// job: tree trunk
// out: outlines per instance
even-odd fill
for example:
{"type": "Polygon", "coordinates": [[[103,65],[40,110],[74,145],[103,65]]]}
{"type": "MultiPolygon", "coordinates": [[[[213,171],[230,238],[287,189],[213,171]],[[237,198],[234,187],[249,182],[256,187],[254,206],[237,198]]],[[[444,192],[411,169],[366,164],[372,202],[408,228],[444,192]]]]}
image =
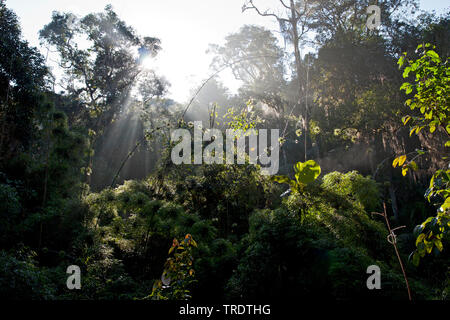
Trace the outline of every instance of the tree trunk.
{"type": "MultiPolygon", "coordinates": [[[[292,27],[292,31],[294,50],[295,62],[297,75],[298,85],[298,100],[297,102],[300,108],[301,106],[302,89],[300,84],[301,66],[301,58],[299,46],[299,38],[297,24],[298,20],[297,13],[296,13],[294,0],[290,0],[291,15],[290,19],[290,23],[292,27]]],[[[308,115],[308,111],[306,105],[302,113],[303,135],[304,139],[304,147],[305,161],[307,160],[308,144],[308,139],[307,135],[309,131],[308,115]]]]}

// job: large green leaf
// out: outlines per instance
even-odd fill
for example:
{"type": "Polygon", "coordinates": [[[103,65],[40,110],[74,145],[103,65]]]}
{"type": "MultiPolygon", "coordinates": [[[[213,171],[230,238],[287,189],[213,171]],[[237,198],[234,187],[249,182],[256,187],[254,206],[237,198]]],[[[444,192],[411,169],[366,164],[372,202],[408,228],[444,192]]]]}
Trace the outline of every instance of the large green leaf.
{"type": "Polygon", "coordinates": [[[309,160],[303,163],[299,162],[295,165],[294,166],[295,173],[295,177],[298,183],[304,184],[308,184],[314,181],[320,175],[321,171],[321,169],[319,165],[313,160],[309,160]]]}

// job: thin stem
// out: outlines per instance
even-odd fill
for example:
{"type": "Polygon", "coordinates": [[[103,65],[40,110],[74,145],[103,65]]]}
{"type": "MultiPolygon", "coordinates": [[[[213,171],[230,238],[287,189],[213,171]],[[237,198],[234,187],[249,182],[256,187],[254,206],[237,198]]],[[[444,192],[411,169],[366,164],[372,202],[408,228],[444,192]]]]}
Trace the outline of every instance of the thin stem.
{"type": "MultiPolygon", "coordinates": [[[[384,163],[393,157],[394,157],[397,155],[395,154],[392,155],[384,159],[377,167],[373,176],[374,180],[376,176],[377,175],[379,170],[383,167],[384,163]]],[[[406,156],[408,156],[412,154],[414,154],[418,151],[414,151],[406,154],[406,156]]],[[[415,160],[417,157],[421,155],[422,154],[417,154],[411,161],[415,160]]],[[[429,151],[423,151],[426,153],[429,151]]]]}
{"type": "Polygon", "coordinates": [[[389,221],[387,214],[386,205],[384,201],[383,204],[384,213],[383,215],[386,222],[387,227],[389,231],[389,234],[392,238],[392,242],[390,242],[394,247],[400,266],[404,277],[407,288],[409,300],[412,301],[412,300],[409,283],[408,280],[403,264],[402,260],[399,253],[396,243],[396,237],[394,231],[395,230],[399,228],[391,229],[389,221]]]}

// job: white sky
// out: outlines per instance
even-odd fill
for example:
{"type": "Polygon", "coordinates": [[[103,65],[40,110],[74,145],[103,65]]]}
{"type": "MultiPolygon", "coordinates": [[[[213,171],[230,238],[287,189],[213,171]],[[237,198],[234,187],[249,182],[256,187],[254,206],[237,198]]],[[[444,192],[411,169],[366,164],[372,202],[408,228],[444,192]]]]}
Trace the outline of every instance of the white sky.
{"type": "MultiPolygon", "coordinates": [[[[240,12],[245,0],[75,0],[6,0],[7,6],[16,12],[20,19],[24,37],[34,46],[39,47],[38,31],[46,24],[50,22],[52,11],[72,12],[81,16],[89,13],[102,11],[107,4],[112,4],[114,9],[126,23],[136,29],[141,36],[152,36],[161,39],[163,49],[158,56],[154,65],[157,73],[166,77],[171,84],[170,96],[181,103],[189,99],[191,89],[200,85],[211,73],[209,67],[212,56],[205,53],[211,43],[222,44],[226,35],[236,32],[245,24],[254,24],[264,26],[273,31],[278,31],[278,26],[274,19],[267,17],[261,17],[252,11],[240,12]]],[[[445,0],[421,0],[421,8],[425,10],[435,10],[440,12],[449,7],[449,2],[445,0]]],[[[221,79],[233,92],[239,85],[228,71],[221,74],[221,79]]],[[[255,0],[255,4],[264,8],[272,8],[280,2],[276,0],[255,0]]]]}

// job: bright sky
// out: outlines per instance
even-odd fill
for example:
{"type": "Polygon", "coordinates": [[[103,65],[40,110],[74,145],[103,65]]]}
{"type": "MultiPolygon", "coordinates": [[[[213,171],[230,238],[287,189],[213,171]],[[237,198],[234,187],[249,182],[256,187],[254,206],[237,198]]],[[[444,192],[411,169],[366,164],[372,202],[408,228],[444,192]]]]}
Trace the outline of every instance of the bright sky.
{"type": "MultiPolygon", "coordinates": [[[[15,11],[20,19],[24,37],[34,46],[39,47],[38,31],[46,24],[50,22],[52,11],[72,12],[81,16],[89,13],[102,11],[107,4],[111,4],[121,19],[136,29],[141,36],[153,36],[161,39],[163,49],[158,56],[154,64],[157,73],[166,77],[171,84],[170,96],[181,103],[189,99],[191,89],[200,85],[204,79],[208,78],[212,73],[209,67],[212,56],[205,53],[211,43],[222,44],[226,35],[236,32],[245,24],[254,24],[263,26],[274,31],[278,31],[278,26],[274,19],[267,17],[261,17],[252,11],[241,12],[245,0],[104,0],[6,0],[7,6],[15,11]]],[[[450,8],[447,0],[421,0],[421,8],[425,10],[435,10],[440,13],[446,8],[450,8]]],[[[230,73],[223,72],[220,79],[233,91],[239,86],[230,73]]],[[[278,4],[278,0],[255,0],[255,4],[259,5],[263,8],[271,8],[274,4],[278,4]]]]}

